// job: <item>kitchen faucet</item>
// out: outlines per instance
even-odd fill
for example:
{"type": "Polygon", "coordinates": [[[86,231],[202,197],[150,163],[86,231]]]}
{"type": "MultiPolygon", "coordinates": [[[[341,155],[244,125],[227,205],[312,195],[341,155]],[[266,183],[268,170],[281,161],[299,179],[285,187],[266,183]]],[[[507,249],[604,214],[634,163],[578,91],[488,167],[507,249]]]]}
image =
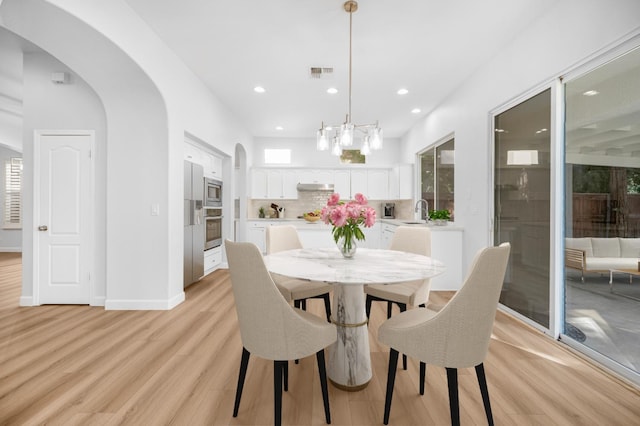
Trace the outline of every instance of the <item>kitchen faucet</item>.
{"type": "Polygon", "coordinates": [[[418,200],[415,206],[415,210],[416,214],[419,210],[421,210],[420,219],[424,218],[423,217],[422,211],[426,212],[424,213],[425,220],[428,220],[428,203],[425,199],[421,199],[419,200],[418,200]],[[424,203],[425,206],[423,210],[421,204],[421,203],[424,203]]]}

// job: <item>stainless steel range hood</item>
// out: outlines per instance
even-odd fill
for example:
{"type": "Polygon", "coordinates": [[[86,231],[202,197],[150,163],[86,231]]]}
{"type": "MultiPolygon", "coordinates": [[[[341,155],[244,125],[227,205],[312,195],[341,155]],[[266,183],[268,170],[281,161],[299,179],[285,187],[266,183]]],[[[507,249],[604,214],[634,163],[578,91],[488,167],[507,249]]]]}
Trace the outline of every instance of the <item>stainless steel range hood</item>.
{"type": "Polygon", "coordinates": [[[297,190],[300,191],[333,191],[334,189],[334,184],[309,183],[298,183],[297,186],[297,190]]]}

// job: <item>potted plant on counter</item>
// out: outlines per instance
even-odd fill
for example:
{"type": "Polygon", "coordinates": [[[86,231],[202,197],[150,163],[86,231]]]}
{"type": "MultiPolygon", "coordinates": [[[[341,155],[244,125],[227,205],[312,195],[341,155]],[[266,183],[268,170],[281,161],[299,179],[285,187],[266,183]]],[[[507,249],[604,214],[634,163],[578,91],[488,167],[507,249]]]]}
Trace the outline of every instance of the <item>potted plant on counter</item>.
{"type": "Polygon", "coordinates": [[[434,221],[435,225],[444,226],[450,218],[450,213],[447,209],[444,209],[440,210],[432,210],[429,214],[429,218],[434,221]]]}

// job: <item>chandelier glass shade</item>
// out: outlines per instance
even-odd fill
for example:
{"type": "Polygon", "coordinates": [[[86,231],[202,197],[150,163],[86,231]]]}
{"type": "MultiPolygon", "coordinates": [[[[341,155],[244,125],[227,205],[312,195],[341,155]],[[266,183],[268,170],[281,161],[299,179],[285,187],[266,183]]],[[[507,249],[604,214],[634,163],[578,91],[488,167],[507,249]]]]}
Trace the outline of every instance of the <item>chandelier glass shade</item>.
{"type": "Polygon", "coordinates": [[[317,132],[317,150],[322,151],[328,150],[331,145],[331,154],[338,156],[342,155],[342,149],[354,146],[354,140],[358,135],[362,136],[362,143],[360,151],[362,155],[369,155],[372,151],[382,149],[383,143],[383,131],[379,126],[377,121],[372,124],[356,124],[351,122],[352,80],[352,15],[358,8],[358,2],[350,0],[345,2],[343,6],[345,11],[349,13],[349,63],[348,72],[349,76],[348,87],[348,111],[344,122],[338,125],[325,126],[323,121],[320,128],[317,132]],[[330,139],[328,132],[335,128],[333,138],[330,139]]]}

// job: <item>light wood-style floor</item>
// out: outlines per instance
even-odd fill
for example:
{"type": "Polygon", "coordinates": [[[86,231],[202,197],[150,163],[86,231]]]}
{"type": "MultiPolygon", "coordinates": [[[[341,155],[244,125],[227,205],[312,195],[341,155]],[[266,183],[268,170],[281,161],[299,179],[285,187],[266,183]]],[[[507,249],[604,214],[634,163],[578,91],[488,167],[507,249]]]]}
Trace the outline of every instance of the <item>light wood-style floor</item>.
{"type": "MultiPolygon", "coordinates": [[[[0,425],[273,425],[272,363],[251,357],[239,417],[231,418],[241,350],[241,345],[228,272],[222,269],[188,288],[185,302],[171,311],[105,311],[102,307],[62,306],[18,307],[21,277],[20,255],[2,254],[0,258],[0,425]]],[[[640,393],[611,378],[550,339],[504,314],[498,313],[489,355],[485,363],[496,425],[640,425],[640,393]]],[[[394,425],[445,425],[450,423],[445,371],[433,366],[428,367],[425,397],[418,394],[418,363],[410,359],[408,371],[398,371],[390,422],[394,425]]],[[[333,425],[379,425],[382,421],[388,350],[377,343],[376,332],[385,315],[383,304],[374,304],[370,332],[373,378],[365,391],[348,393],[329,386],[333,425]]],[[[323,425],[324,419],[315,356],[290,365],[289,391],[283,396],[283,423],[289,425],[323,425]]],[[[460,371],[461,420],[463,425],[485,425],[486,421],[474,371],[460,371]]],[[[309,301],[309,310],[323,316],[322,301],[309,301]]],[[[441,305],[451,294],[432,294],[433,301],[441,305]]]]}

